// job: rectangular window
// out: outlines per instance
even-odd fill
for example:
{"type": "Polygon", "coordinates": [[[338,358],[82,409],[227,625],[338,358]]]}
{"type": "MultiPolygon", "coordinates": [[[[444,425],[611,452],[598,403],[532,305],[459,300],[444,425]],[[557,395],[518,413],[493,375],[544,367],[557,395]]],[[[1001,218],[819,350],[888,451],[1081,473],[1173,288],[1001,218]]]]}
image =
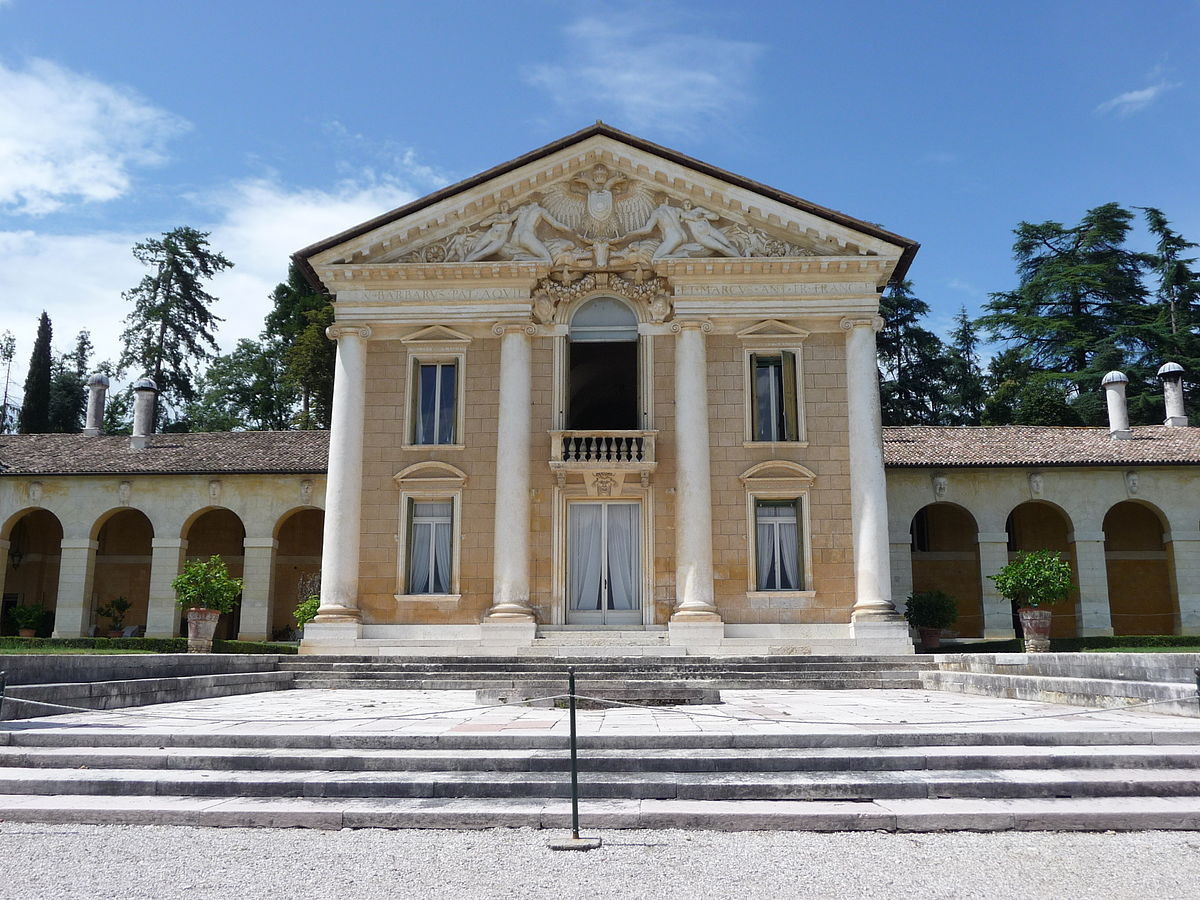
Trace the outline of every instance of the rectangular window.
{"type": "Polygon", "coordinates": [[[762,591],[798,591],[804,589],[800,501],[794,500],[755,500],[757,590],[762,591]]]}
{"type": "Polygon", "coordinates": [[[750,359],[753,440],[769,442],[799,441],[798,419],[796,353],[784,350],[776,354],[751,354],[750,359]]]}
{"type": "Polygon", "coordinates": [[[411,501],[409,527],[409,571],[407,593],[412,594],[449,594],[451,590],[453,504],[450,500],[433,502],[411,501]]]}
{"type": "Polygon", "coordinates": [[[415,361],[413,375],[415,387],[413,394],[413,444],[424,445],[455,444],[457,377],[457,362],[429,363],[415,361]]]}

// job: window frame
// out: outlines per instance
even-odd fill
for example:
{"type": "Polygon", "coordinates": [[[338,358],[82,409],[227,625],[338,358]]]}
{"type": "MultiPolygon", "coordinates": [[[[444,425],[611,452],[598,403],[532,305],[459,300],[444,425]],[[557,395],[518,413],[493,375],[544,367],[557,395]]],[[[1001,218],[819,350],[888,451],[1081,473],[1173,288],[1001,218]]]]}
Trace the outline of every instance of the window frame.
{"type": "Polygon", "coordinates": [[[756,496],[754,503],[755,577],[755,589],[758,593],[802,592],[807,589],[803,562],[805,537],[803,508],[804,504],[802,499],[772,499],[756,496]],[[780,531],[780,525],[790,521],[797,529],[797,557],[799,585],[791,587],[765,587],[758,582],[758,572],[759,552],[763,549],[759,544],[760,511],[765,508],[788,508],[792,509],[792,518],[778,517],[762,517],[773,526],[772,537],[773,572],[777,581],[781,578],[782,561],[780,531]]]}
{"type": "MultiPolygon", "coordinates": [[[[466,356],[465,350],[445,350],[423,349],[409,351],[406,361],[404,408],[404,427],[402,449],[465,449],[466,444],[463,432],[465,424],[465,407],[464,396],[465,390],[466,356]],[[419,416],[417,408],[419,397],[419,368],[428,365],[444,366],[455,365],[455,386],[456,392],[453,417],[453,441],[449,443],[418,443],[416,439],[419,416]]],[[[440,391],[440,373],[437,383],[440,391]]]]}
{"type": "MultiPolygon", "coordinates": [[[[804,362],[801,342],[756,341],[753,345],[743,345],[744,427],[743,446],[749,448],[803,448],[808,446],[803,385],[804,362]],[[786,403],[790,387],[794,402],[794,413],[795,437],[791,439],[773,440],[759,440],[756,433],[757,385],[757,360],[761,357],[778,357],[780,362],[782,389],[781,403],[786,403]],[[794,374],[790,380],[787,376],[787,364],[783,357],[784,353],[790,354],[793,362],[794,374]]],[[[788,412],[784,410],[785,424],[788,412]]]]}
{"type": "Polygon", "coordinates": [[[816,596],[812,557],[811,498],[815,476],[810,470],[794,462],[776,459],[757,463],[738,477],[745,489],[747,534],[747,594],[748,598],[807,600],[816,596]],[[798,504],[797,519],[800,541],[798,558],[803,588],[796,590],[760,590],[757,581],[758,542],[757,531],[757,506],[759,501],[785,501],[798,504]]]}
{"type": "Polygon", "coordinates": [[[428,461],[410,466],[393,477],[399,487],[397,532],[396,536],[395,600],[405,602],[457,603],[461,598],[462,496],[467,477],[462,471],[446,463],[428,461]],[[414,537],[412,512],[418,502],[451,502],[451,549],[449,593],[409,593],[409,565],[414,537]]]}

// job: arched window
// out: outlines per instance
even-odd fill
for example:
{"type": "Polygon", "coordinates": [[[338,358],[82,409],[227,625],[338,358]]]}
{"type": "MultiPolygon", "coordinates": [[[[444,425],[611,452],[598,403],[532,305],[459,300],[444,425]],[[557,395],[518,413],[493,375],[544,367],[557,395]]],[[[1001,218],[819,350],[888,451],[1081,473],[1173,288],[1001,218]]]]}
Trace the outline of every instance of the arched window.
{"type": "Polygon", "coordinates": [[[569,329],[568,388],[567,422],[569,430],[635,430],[639,427],[638,390],[638,338],[637,317],[627,304],[615,298],[599,297],[584,303],[572,316],[569,329]]]}

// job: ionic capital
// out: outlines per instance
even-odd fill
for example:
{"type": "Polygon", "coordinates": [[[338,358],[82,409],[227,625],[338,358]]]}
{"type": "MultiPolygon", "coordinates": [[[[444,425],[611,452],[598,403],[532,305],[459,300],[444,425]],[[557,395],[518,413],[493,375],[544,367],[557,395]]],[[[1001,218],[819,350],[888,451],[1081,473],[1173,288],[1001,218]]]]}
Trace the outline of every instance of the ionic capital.
{"type": "Polygon", "coordinates": [[[698,329],[704,334],[710,334],[713,330],[713,326],[710,320],[704,319],[681,319],[677,318],[670,323],[670,329],[673,333],[678,334],[685,330],[698,329]]]}
{"type": "Polygon", "coordinates": [[[510,333],[522,333],[532,337],[538,333],[538,326],[529,322],[497,322],[492,327],[492,332],[496,335],[500,336],[510,333]]]}
{"type": "Polygon", "coordinates": [[[369,339],[372,334],[372,329],[368,326],[363,326],[341,325],[335,324],[326,328],[326,336],[331,340],[337,340],[345,336],[356,336],[362,339],[369,339]]]}
{"type": "Polygon", "coordinates": [[[842,330],[849,331],[858,327],[869,327],[875,332],[880,331],[884,325],[884,321],[882,317],[878,316],[867,316],[863,317],[845,317],[840,320],[840,326],[842,330]]]}

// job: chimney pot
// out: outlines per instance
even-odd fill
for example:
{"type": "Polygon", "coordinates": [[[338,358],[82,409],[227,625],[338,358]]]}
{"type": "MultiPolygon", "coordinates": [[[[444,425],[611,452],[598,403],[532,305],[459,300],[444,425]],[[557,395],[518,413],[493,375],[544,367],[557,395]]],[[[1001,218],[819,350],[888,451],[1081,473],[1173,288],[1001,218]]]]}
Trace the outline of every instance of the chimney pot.
{"type": "Polygon", "coordinates": [[[144,449],[149,443],[149,436],[154,433],[154,423],[156,399],[158,391],[157,386],[153,379],[145,377],[134,383],[133,390],[135,396],[134,405],[134,418],[131,444],[134,449],[144,449]]]}
{"type": "Polygon", "coordinates": [[[84,436],[97,436],[102,433],[104,411],[107,391],[110,385],[109,378],[101,372],[91,374],[87,382],[89,393],[84,432],[84,436]]]}
{"type": "Polygon", "coordinates": [[[1125,374],[1119,371],[1111,371],[1102,378],[1102,385],[1105,389],[1109,423],[1110,437],[1114,439],[1128,439],[1132,436],[1129,425],[1126,401],[1126,386],[1129,380],[1125,374]]]}
{"type": "Polygon", "coordinates": [[[1164,424],[1169,427],[1184,427],[1188,425],[1188,418],[1186,414],[1184,399],[1183,380],[1184,369],[1180,364],[1173,362],[1167,362],[1160,367],[1157,373],[1163,384],[1166,413],[1164,424]]]}

